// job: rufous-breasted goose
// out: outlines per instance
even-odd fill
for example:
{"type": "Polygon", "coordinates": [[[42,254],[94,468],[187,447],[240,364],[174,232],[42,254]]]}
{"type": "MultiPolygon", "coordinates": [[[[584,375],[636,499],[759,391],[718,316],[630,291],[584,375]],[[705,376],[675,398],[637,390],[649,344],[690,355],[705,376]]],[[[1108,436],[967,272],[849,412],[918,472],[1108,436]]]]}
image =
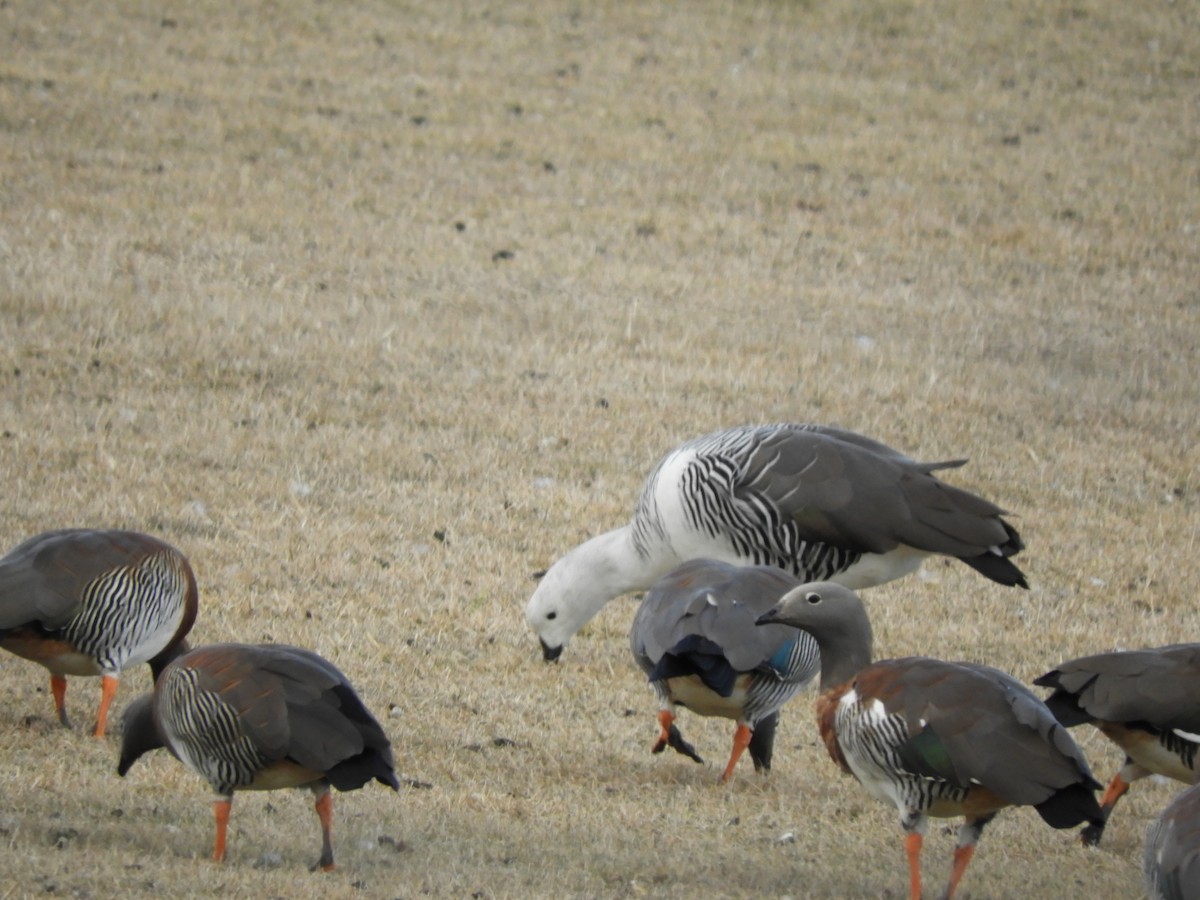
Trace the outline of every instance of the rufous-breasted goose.
{"type": "Polygon", "coordinates": [[[1053,689],[1045,703],[1068,728],[1087,723],[1093,724],[1126,754],[1124,764],[1111,779],[1100,801],[1104,819],[1098,825],[1085,827],[1080,836],[1086,845],[1098,844],[1112,810],[1133,782],[1153,773],[1191,784],[1197,776],[1196,757],[1200,742],[1200,644],[1192,643],[1132,651],[1103,653],[1066,661],[1035,680],[1034,684],[1053,689]]]}
{"type": "Polygon", "coordinates": [[[93,734],[104,737],[108,713],[122,670],[146,662],[156,677],[172,658],[188,649],[185,639],[197,614],[197,585],[191,566],[180,551],[155,537],[131,531],[71,529],[47,532],[25,540],[0,560],[0,647],[44,666],[51,674],[51,689],[59,721],[70,726],[65,702],[66,676],[101,676],[103,692],[93,734]]]}
{"type": "Polygon", "coordinates": [[[792,575],[773,566],[740,567],[714,560],[702,559],[685,562],[657,582],[646,595],[634,619],[630,637],[633,656],[650,681],[659,702],[660,737],[652,749],[656,754],[668,746],[701,763],[702,759],[681,736],[675,723],[674,706],[682,706],[702,716],[718,716],[736,720],[732,751],[720,780],[728,782],[742,753],[748,750],[757,772],[770,770],[779,711],[785,702],[817,676],[820,661],[815,641],[805,632],[785,626],[756,627],[757,618],[800,582],[792,575]]]}
{"type": "Polygon", "coordinates": [[[1152,823],[1147,832],[1143,855],[1143,875],[1147,896],[1152,900],[1196,900],[1200,895],[1200,786],[1192,786],[1180,792],[1152,823]]]}
{"type": "Polygon", "coordinates": [[[331,785],[343,791],[358,789],[373,779],[398,790],[389,740],[344,675],[334,665],[311,651],[284,645],[228,644],[200,646],[172,662],[163,672],[152,692],[138,697],[125,711],[118,773],[123,777],[142,754],[163,747],[208,781],[217,795],[214,805],[216,829],[213,860],[224,860],[227,829],[234,791],[306,787],[312,790],[322,833],[322,852],[314,868],[333,870],[331,785]]]}
{"type": "Polygon", "coordinates": [[[966,461],[919,463],[877,441],[846,430],[815,425],[778,424],[732,428],[690,440],[663,456],[646,479],[631,523],[587,540],[556,561],[545,573],[526,606],[526,619],[540,640],[544,659],[556,660],[569,640],[611,599],[631,591],[644,590],[685,559],[706,557],[742,565],[773,565],[796,575],[802,581],[832,580],[855,589],[881,584],[916,570],[924,558],[934,554],[956,557],[1001,585],[1027,587],[1026,579],[1011,559],[1024,545],[997,505],[937,479],[935,471],[960,466],[966,461]]]}
{"type": "Polygon", "coordinates": [[[832,759],[878,799],[896,806],[905,835],[911,899],[921,897],[920,854],[928,817],[962,816],[946,897],[955,894],[983,829],[1002,808],[1017,805],[1032,806],[1051,827],[1066,828],[1101,818],[1094,792],[1100,788],[1079,748],[1041,700],[1015,678],[986,666],[914,657],[871,662],[872,634],[865,608],[854,591],[829,582],[797,586],[757,621],[764,624],[783,623],[809,631],[818,643],[821,659],[821,693],[817,703],[819,731],[832,759]]]}

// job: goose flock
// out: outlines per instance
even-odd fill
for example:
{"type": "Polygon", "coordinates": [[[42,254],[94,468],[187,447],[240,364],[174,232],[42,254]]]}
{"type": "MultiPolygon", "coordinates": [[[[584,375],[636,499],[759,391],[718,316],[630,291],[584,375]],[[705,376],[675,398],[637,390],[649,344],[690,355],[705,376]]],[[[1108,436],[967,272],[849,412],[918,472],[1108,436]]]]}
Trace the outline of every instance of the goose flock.
{"type": "MultiPolygon", "coordinates": [[[[728,782],[745,752],[760,773],[770,769],[781,708],[818,679],[817,731],[833,762],[873,796],[896,807],[905,842],[910,900],[921,897],[920,855],[928,817],[963,817],[945,896],[955,896],[985,825],[1008,806],[1030,806],[1054,829],[1080,826],[1083,843],[1098,843],[1114,807],[1131,783],[1152,773],[1192,784],[1200,738],[1200,643],[1065,660],[1033,682],[1051,692],[1043,699],[1011,675],[985,665],[915,656],[875,660],[869,616],[857,592],[912,573],[929,556],[953,557],[1000,585],[1027,589],[1027,578],[1012,560],[1025,546],[1000,507],[937,477],[966,460],[924,463],[852,431],[817,425],[781,424],[732,428],[689,440],[664,455],[646,478],[631,522],[575,546],[545,572],[524,611],[546,661],[557,661],[572,638],[616,596],[645,591],[629,633],[632,655],[659,702],[654,753],[669,748],[700,762],[700,754],[681,734],[676,709],[734,721],[732,748],[720,779],[728,782]],[[1103,794],[1069,728],[1091,723],[1127,755],[1103,794]]],[[[277,644],[188,644],[198,608],[197,580],[184,554],[156,537],[129,531],[68,529],[32,536],[0,559],[0,646],[48,669],[57,718],[67,727],[66,676],[100,676],[103,694],[93,734],[102,738],[122,670],[146,662],[155,687],[126,706],[117,772],[123,777],[143,754],[163,747],[209,783],[216,794],[214,860],[223,860],[234,792],[307,786],[313,794],[323,840],[316,868],[333,869],[331,787],[347,792],[374,782],[399,789],[389,738],[338,667],[307,649],[277,644]]],[[[1151,898],[1200,898],[1200,795],[1194,787],[1181,793],[1149,828],[1143,859],[1144,882],[1151,898]]]]}

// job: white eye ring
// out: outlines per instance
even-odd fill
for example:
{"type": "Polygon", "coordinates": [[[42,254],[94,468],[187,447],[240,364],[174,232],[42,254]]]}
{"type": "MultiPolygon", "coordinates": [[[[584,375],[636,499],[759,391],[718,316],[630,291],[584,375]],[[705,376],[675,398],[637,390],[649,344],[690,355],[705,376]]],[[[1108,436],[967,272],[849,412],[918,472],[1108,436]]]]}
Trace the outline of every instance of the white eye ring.
{"type": "Polygon", "coordinates": [[[816,591],[806,593],[805,598],[810,604],[816,604],[822,601],[821,595],[816,591]]]}

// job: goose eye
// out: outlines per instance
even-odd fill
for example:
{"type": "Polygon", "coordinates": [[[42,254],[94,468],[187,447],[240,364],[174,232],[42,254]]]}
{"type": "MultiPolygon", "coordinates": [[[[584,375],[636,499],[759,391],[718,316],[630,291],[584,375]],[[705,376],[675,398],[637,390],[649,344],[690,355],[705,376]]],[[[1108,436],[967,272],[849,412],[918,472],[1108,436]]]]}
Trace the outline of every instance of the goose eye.
{"type": "Polygon", "coordinates": [[[546,616],[547,620],[553,620],[557,618],[557,612],[551,611],[546,616]]]}
{"type": "Polygon", "coordinates": [[[810,592],[805,595],[805,598],[809,604],[815,605],[821,602],[821,595],[816,592],[810,592]]]}

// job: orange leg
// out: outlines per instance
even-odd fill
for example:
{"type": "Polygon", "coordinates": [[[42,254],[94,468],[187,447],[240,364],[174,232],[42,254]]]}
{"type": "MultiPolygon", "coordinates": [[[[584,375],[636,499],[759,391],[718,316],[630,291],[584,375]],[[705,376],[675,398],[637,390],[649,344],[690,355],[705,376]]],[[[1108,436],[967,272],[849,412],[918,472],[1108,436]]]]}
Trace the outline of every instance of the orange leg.
{"type": "Polygon", "coordinates": [[[225,857],[227,827],[231,811],[232,797],[223,797],[215,800],[213,806],[216,829],[213,858],[214,862],[222,862],[225,857]]]}
{"type": "Polygon", "coordinates": [[[52,674],[50,679],[52,695],[54,700],[56,710],[60,723],[65,727],[70,727],[70,723],[65,706],[65,697],[67,686],[67,682],[65,676],[52,674]]]}
{"type": "Polygon", "coordinates": [[[119,682],[117,677],[105,674],[102,678],[102,690],[101,701],[94,736],[100,738],[104,738],[108,711],[116,694],[119,682]]]}
{"type": "Polygon", "coordinates": [[[917,831],[910,831],[905,838],[905,849],[908,862],[910,879],[910,900],[921,900],[921,889],[920,858],[923,841],[921,833],[917,831]]]}
{"type": "Polygon", "coordinates": [[[669,736],[671,725],[674,723],[675,717],[671,711],[667,709],[663,709],[658,712],[657,716],[661,729],[661,734],[652,749],[655,753],[661,752],[665,747],[669,745],[669,736]]]}
{"type": "Polygon", "coordinates": [[[735,731],[730,759],[721,777],[721,782],[728,782],[732,776],[737,762],[749,744],[753,733],[751,729],[743,723],[739,723],[735,731]]]}
{"type": "Polygon", "coordinates": [[[323,840],[321,856],[316,866],[327,872],[333,871],[335,867],[333,856],[331,834],[332,828],[333,800],[331,792],[326,786],[318,795],[315,802],[315,807],[322,829],[323,840]]]}
{"type": "Polygon", "coordinates": [[[952,900],[958,886],[973,855],[975,848],[974,844],[956,847],[953,856],[953,863],[949,882],[946,894],[946,900],[952,900]]]}
{"type": "Polygon", "coordinates": [[[1128,790],[1130,786],[1122,777],[1119,771],[1113,777],[1107,786],[1100,802],[1101,807],[1107,814],[1115,806],[1117,802],[1128,790]]]}

